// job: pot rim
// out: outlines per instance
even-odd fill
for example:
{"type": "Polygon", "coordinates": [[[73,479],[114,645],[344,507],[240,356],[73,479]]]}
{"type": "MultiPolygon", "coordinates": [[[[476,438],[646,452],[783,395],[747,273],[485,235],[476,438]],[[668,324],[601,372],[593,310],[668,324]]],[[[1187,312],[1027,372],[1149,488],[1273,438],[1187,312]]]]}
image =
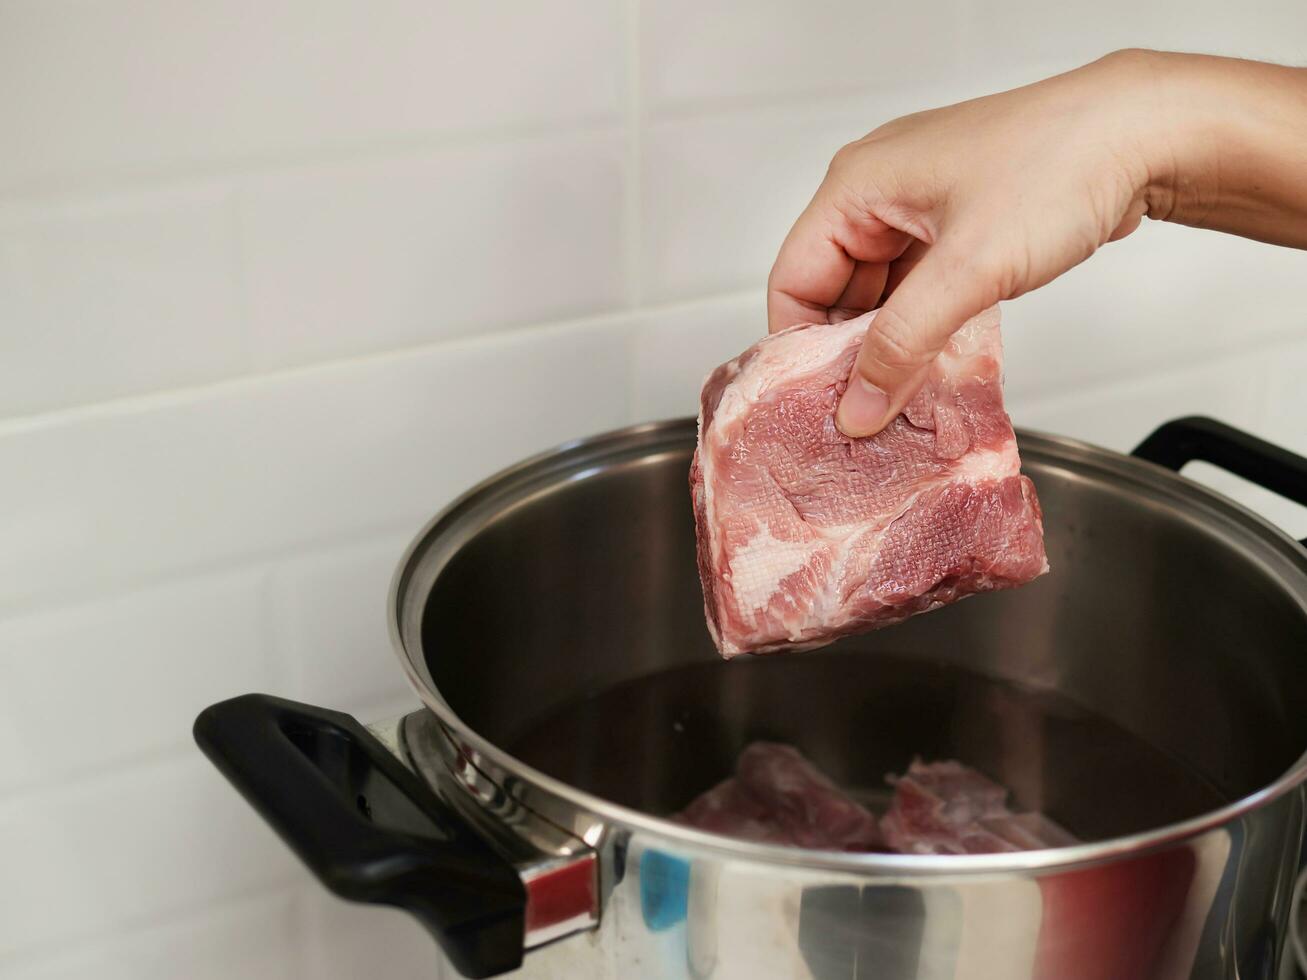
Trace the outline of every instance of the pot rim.
{"type": "MultiPolygon", "coordinates": [[[[416,605],[422,607],[437,574],[477,527],[458,527],[483,511],[488,503],[517,504],[556,484],[558,476],[579,480],[599,472],[598,462],[629,462],[673,449],[684,452],[684,437],[696,432],[696,419],[687,417],[638,424],[566,442],[503,469],[469,489],[431,518],[405,549],[392,578],[386,605],[391,643],[408,680],[423,703],[462,744],[476,753],[475,765],[515,779],[605,823],[650,834],[676,844],[680,850],[751,862],[905,877],[1043,872],[1099,863],[1178,845],[1227,825],[1307,783],[1307,750],[1274,782],[1217,809],[1152,830],[1063,848],[980,855],[895,855],[807,849],[745,841],[695,829],[598,797],[523,763],[466,724],[440,694],[430,677],[424,677],[425,659],[419,645],[410,655],[404,632],[406,603],[421,595],[416,605]],[[442,543],[443,559],[435,560],[436,543],[442,543]],[[412,585],[419,570],[424,584],[412,585]]],[[[1293,592],[1307,619],[1307,549],[1258,514],[1210,489],[1156,464],[1067,437],[1018,427],[1019,449],[1047,460],[1086,466],[1190,506],[1194,515],[1204,511],[1243,531],[1246,543],[1262,546],[1261,560],[1279,565],[1277,578],[1296,571],[1301,580],[1293,592]]]]}

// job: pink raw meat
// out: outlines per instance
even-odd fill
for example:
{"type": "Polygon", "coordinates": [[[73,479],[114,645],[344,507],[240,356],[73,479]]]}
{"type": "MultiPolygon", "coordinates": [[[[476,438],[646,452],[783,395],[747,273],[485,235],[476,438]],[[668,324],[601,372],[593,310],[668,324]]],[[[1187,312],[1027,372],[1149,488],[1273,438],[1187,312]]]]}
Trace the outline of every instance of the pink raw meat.
{"type": "Polygon", "coordinates": [[[1065,846],[1076,843],[1075,838],[1041,813],[1013,813],[1007,806],[1008,790],[955,760],[928,764],[914,760],[905,776],[890,780],[896,789],[890,808],[881,820],[881,830],[890,849],[904,854],[972,854],[1006,852],[1065,846]]]}
{"type": "Polygon", "coordinates": [[[673,819],[700,829],[755,841],[819,849],[866,851],[880,848],[881,837],[875,816],[841,792],[794,747],[757,741],[745,748],[737,761],[736,775],[700,795],[673,819]]]}
{"type": "Polygon", "coordinates": [[[838,637],[894,623],[971,594],[1021,585],[1047,571],[1040,511],[1033,485],[1022,475],[1014,433],[1002,403],[999,319],[996,307],[966,323],[935,362],[919,395],[885,430],[871,438],[849,439],[835,427],[834,411],[873,313],[840,324],[799,326],[768,337],[712,373],[702,389],[698,445],[691,471],[700,571],[710,632],[723,656],[826,644],[838,637]]]}

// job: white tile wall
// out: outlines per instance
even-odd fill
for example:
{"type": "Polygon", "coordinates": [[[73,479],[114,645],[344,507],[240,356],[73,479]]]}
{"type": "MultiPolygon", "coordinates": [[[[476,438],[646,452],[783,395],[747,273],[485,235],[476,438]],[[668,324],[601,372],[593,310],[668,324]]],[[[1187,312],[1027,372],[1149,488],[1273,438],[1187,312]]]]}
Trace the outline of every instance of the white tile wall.
{"type": "Polygon", "coordinates": [[[0,858],[7,881],[24,883],[0,895],[0,947],[8,953],[60,948],[72,940],[107,938],[122,930],[299,880],[303,876],[289,852],[198,753],[189,752],[177,758],[130,767],[108,767],[94,776],[41,792],[11,795],[0,807],[0,858]]]}
{"type": "Polygon", "coordinates": [[[664,0],[641,5],[641,39],[646,100],[650,110],[684,109],[733,100],[788,99],[800,94],[841,92],[876,85],[896,87],[906,78],[952,77],[957,68],[960,5],[956,0],[929,0],[909,5],[835,0],[795,3],[784,0],[731,0],[707,4],[686,0],[664,0]]]}
{"type": "Polygon", "coordinates": [[[645,299],[657,302],[734,290],[764,282],[778,244],[819,183],[835,150],[868,131],[867,117],[892,119],[897,113],[874,98],[824,100],[649,122],[644,138],[641,196],[643,222],[639,256],[645,299]]]}
{"type": "Polygon", "coordinates": [[[1225,357],[1220,364],[1203,364],[1126,381],[1100,385],[1042,399],[1031,398],[1018,391],[1008,397],[1008,408],[1015,424],[1076,438],[1127,453],[1163,421],[1184,415],[1207,415],[1255,431],[1263,412],[1268,363],[1264,354],[1225,357]]]}
{"type": "Polygon", "coordinates": [[[0,431],[0,469],[10,477],[0,485],[0,539],[7,541],[8,559],[0,568],[0,601],[55,600],[62,594],[161,576],[218,562],[245,560],[331,539],[415,525],[439,504],[488,473],[525,455],[588,431],[603,430],[625,420],[626,327],[619,321],[599,321],[366,360],[336,362],[324,367],[84,413],[56,423],[19,421],[0,431]]]}
{"type": "Polygon", "coordinates": [[[290,680],[270,656],[267,571],[245,570],[193,577],[125,595],[107,597],[0,620],[0,748],[11,760],[0,768],[0,794],[37,783],[108,770],[136,760],[189,748],[189,726],[198,712],[214,700],[252,690],[276,690],[290,680]],[[160,698],[158,684],[168,677],[168,698],[160,698]]]}
{"type": "Polygon", "coordinates": [[[1269,375],[1266,399],[1268,410],[1259,431],[1266,438],[1307,453],[1307,412],[1302,409],[1301,400],[1307,387],[1307,329],[1298,332],[1298,342],[1277,346],[1269,358],[1269,375]]]}
{"type": "Polygon", "coordinates": [[[296,894],[288,889],[245,900],[219,904],[198,914],[191,914],[82,946],[70,952],[21,959],[3,971],[12,980],[173,980],[183,976],[190,980],[280,980],[299,975],[299,949],[288,939],[302,934],[296,894]]]}
{"type": "Polygon", "coordinates": [[[653,116],[644,129],[641,168],[642,233],[639,256],[645,299],[653,301],[670,301],[757,286],[764,282],[780,242],[819,184],[834,153],[844,144],[905,113],[958,100],[974,93],[974,88],[947,75],[909,86],[893,81],[872,90],[799,99],[698,114],[653,116]]]}
{"type": "Polygon", "coordinates": [[[377,975],[380,970],[396,980],[435,980],[441,973],[440,956],[430,938],[416,921],[397,910],[375,907],[363,907],[341,901],[314,884],[301,890],[302,918],[305,934],[312,939],[301,948],[302,974],[306,980],[350,980],[377,975]]]}
{"type": "Polygon", "coordinates": [[[97,401],[142,390],[186,386],[243,373],[250,368],[250,333],[241,309],[234,202],[230,191],[218,184],[193,188],[92,197],[81,196],[51,203],[0,202],[0,381],[0,417],[76,403],[97,401]]]}
{"type": "Polygon", "coordinates": [[[1292,283],[1307,272],[1307,258],[1300,252],[1168,224],[1148,222],[1129,238],[1102,248],[1093,258],[1042,289],[1004,305],[1004,323],[1009,393],[1051,395],[1073,386],[1106,383],[1125,377],[1156,377],[1159,373],[1209,363],[1249,348],[1307,337],[1307,310],[1292,283]]]}
{"type": "MultiPolygon", "coordinates": [[[[1256,432],[1263,437],[1307,456],[1307,408],[1302,404],[1307,390],[1307,337],[1302,342],[1279,346],[1268,353],[1269,364],[1264,417],[1256,432]]],[[[1307,508],[1290,503],[1255,488],[1244,487],[1240,499],[1262,513],[1273,522],[1300,540],[1307,539],[1307,508]]]]}
{"type": "Polygon", "coordinates": [[[408,689],[389,642],[386,603],[391,576],[405,547],[417,529],[413,526],[396,535],[382,535],[353,546],[298,557],[282,564],[272,575],[275,641],[289,663],[289,676],[284,679],[285,697],[359,713],[376,704],[404,699],[408,689]]]}
{"type": "Polygon", "coordinates": [[[472,4],[436,4],[406,0],[360,5],[343,0],[280,0],[273,2],[210,0],[181,5],[154,0],[73,0],[53,5],[36,0],[14,0],[3,7],[4,58],[0,68],[0,118],[5,120],[6,150],[0,163],[0,189],[53,186],[64,181],[102,181],[293,155],[302,158],[474,131],[612,120],[618,109],[622,68],[618,5],[604,0],[501,0],[472,4]]]}
{"type": "MultiPolygon", "coordinates": [[[[1054,5],[1022,0],[936,0],[915,4],[584,0],[493,0],[483,4],[118,0],[0,0],[0,705],[0,978],[362,977],[384,959],[387,975],[426,978],[440,973],[428,938],[398,912],[350,907],[326,895],[191,746],[189,724],[202,705],[245,690],[267,690],[380,718],[411,704],[386,644],[383,601],[396,555],[427,515],[489,471],[559,441],[639,419],[694,414],[701,377],[764,330],[762,285],[777,245],[840,144],[903,112],[1021,83],[1128,43],[1304,60],[1307,6],[1276,0],[1231,14],[1218,1],[1054,5]]],[[[1307,453],[1305,255],[1219,236],[1152,225],[1006,311],[1010,407],[1017,420],[1127,449],[1163,418],[1194,411],[1216,414],[1307,453]]],[[[1305,535],[1307,512],[1198,465],[1190,471],[1305,535]]]]}
{"type": "Polygon", "coordinates": [[[1035,62],[1050,70],[1070,68],[1120,47],[1146,47],[1301,63],[1306,59],[1307,10],[1294,0],[1272,0],[1252,5],[1235,16],[1217,0],[1163,0],[1135,5],[1047,4],[1032,0],[997,2],[980,1],[969,5],[965,17],[964,67],[970,72],[982,71],[995,62],[1035,62]]]}
{"type": "Polygon", "coordinates": [[[765,296],[761,290],[640,314],[633,328],[631,395],[633,418],[642,421],[698,415],[701,384],[712,370],[761,338],[766,332],[765,296]]]}
{"type": "Polygon", "coordinates": [[[311,173],[294,170],[243,180],[240,204],[257,364],[266,367],[401,347],[482,332],[498,327],[580,315],[617,306],[624,298],[621,220],[623,143],[618,133],[516,141],[326,167],[311,173]]]}

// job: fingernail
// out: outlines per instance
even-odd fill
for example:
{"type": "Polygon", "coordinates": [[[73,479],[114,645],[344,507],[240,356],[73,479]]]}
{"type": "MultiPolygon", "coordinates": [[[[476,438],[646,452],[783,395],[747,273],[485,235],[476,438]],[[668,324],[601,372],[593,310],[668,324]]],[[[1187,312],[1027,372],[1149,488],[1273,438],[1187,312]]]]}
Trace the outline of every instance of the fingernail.
{"type": "Polygon", "coordinates": [[[838,427],[845,435],[855,438],[866,436],[880,430],[889,410],[889,400],[887,395],[860,375],[856,375],[850,379],[848,387],[838,407],[836,419],[838,427]]]}

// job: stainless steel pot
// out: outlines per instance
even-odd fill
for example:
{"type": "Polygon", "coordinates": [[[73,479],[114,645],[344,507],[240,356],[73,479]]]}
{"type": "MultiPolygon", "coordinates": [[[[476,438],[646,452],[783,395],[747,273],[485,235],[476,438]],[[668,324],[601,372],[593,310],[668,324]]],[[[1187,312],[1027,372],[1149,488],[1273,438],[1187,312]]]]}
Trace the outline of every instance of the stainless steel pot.
{"type": "Polygon", "coordinates": [[[1019,434],[1023,463],[1041,495],[1052,573],[1029,587],[968,601],[820,652],[720,662],[704,629],[685,479],[695,437],[693,420],[647,425],[575,443],[505,471],[461,498],[428,525],[401,561],[391,594],[392,639],[424,709],[371,731],[336,713],[253,694],[208,708],[195,724],[199,744],[320,877],[341,896],[402,906],[423,920],[462,973],[482,977],[518,968],[531,977],[778,977],[989,980],[1132,980],[1276,977],[1304,832],[1307,731],[1307,551],[1257,516],[1169,470],[1203,458],[1307,504],[1307,461],[1209,420],[1186,419],[1158,429],[1132,458],[1048,435],[1019,434]],[[742,842],[692,830],[664,818],[728,772],[736,752],[757,736],[794,742],[842,784],[871,788],[917,753],[963,758],[1011,786],[1023,805],[1047,810],[1090,842],[1072,848],[1006,855],[923,857],[809,851],[742,842]]]}

